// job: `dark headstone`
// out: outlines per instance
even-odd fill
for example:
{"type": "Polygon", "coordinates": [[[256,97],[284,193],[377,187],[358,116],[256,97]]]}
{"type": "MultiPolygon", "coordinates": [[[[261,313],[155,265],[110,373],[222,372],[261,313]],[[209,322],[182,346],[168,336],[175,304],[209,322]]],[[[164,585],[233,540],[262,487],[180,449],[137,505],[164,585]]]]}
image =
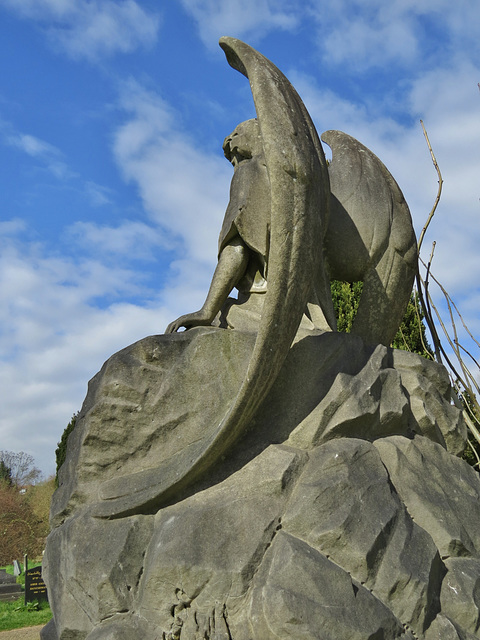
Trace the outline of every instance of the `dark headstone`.
{"type": "Polygon", "coordinates": [[[22,590],[20,585],[16,583],[15,577],[9,574],[4,570],[0,570],[0,601],[13,601],[18,599],[22,594],[22,590]]]}
{"type": "Polygon", "coordinates": [[[48,600],[47,588],[42,577],[42,567],[38,566],[30,569],[27,569],[25,573],[25,603],[35,601],[48,600]]]}

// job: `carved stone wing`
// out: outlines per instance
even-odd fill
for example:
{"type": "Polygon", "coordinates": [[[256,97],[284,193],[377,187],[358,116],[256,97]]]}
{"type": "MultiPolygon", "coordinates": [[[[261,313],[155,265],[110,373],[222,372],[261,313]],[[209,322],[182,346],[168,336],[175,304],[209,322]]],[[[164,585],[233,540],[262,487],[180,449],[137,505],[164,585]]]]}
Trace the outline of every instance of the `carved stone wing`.
{"type": "MultiPolygon", "coordinates": [[[[207,431],[203,439],[183,454],[179,451],[174,460],[135,475],[135,492],[127,491],[127,483],[120,478],[106,484],[102,491],[104,500],[98,507],[97,516],[114,517],[138,511],[141,505],[160,506],[184,490],[206,472],[237,441],[271,387],[286,357],[312,292],[313,280],[323,280],[325,293],[320,295],[320,305],[331,326],[335,327],[334,311],[323,268],[322,249],[327,220],[330,194],[325,158],[316,130],[304,105],[289,81],[272,63],[254,49],[237,39],[225,37],[219,41],[230,65],[249,79],[262,135],[271,191],[271,228],[268,273],[268,286],[258,332],[245,378],[227,413],[212,430],[207,431]]],[[[132,486],[131,475],[128,484],[132,486]]]]}
{"type": "Polygon", "coordinates": [[[331,201],[329,227],[325,240],[325,251],[332,278],[350,282],[363,281],[364,285],[359,307],[351,332],[359,335],[368,343],[382,343],[388,346],[394,338],[404,314],[412,289],[417,263],[416,239],[408,206],[398,185],[389,171],[374,153],[354,138],[342,132],[333,130],[322,133],[322,140],[332,148],[332,161],[329,166],[331,201]]]}

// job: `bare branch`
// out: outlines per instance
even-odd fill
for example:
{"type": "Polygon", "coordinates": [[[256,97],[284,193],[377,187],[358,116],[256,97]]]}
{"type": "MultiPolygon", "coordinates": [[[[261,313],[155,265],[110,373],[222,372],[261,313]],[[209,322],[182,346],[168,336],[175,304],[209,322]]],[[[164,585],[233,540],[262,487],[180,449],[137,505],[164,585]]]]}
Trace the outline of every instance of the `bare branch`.
{"type": "MultiPolygon", "coordinates": [[[[448,297],[452,305],[455,309],[461,321],[464,328],[472,340],[480,347],[480,343],[473,335],[470,331],[464,320],[455,303],[439,281],[435,277],[429,270],[429,274],[434,281],[438,285],[445,297],[448,297]]],[[[422,263],[426,267],[425,263],[419,258],[422,263]]]]}
{"type": "MultiPolygon", "coordinates": [[[[478,362],[473,356],[459,341],[454,311],[460,319],[465,330],[476,345],[480,347],[480,343],[471,333],[457,307],[445,289],[431,273],[431,267],[435,246],[434,241],[428,264],[423,261],[419,254],[419,266],[421,262],[426,268],[425,280],[421,276],[418,267],[416,277],[418,298],[431,334],[437,362],[442,363],[442,355],[448,368],[452,381],[452,394],[457,405],[461,407],[472,440],[468,440],[468,444],[472,450],[477,461],[474,466],[480,467],[480,456],[473,443],[480,444],[480,405],[474,392],[480,393],[480,387],[462,356],[466,354],[480,369],[478,362]],[[444,296],[448,309],[451,325],[452,338],[429,292],[430,277],[439,287],[444,296]],[[454,354],[461,372],[453,365],[440,340],[436,325],[437,321],[441,327],[448,343],[454,354]]],[[[421,123],[423,131],[438,177],[438,190],[434,204],[420,235],[418,246],[419,253],[423,242],[425,234],[434,215],[440,200],[443,184],[443,178],[422,120],[421,123]]]]}
{"type": "Polygon", "coordinates": [[[419,253],[423,242],[424,236],[429,225],[434,215],[441,197],[442,190],[443,184],[443,180],[440,169],[431,145],[429,139],[426,129],[422,120],[420,120],[422,128],[427,144],[429,150],[432,158],[433,163],[437,172],[438,178],[438,189],[436,198],[434,204],[427,220],[422,230],[418,243],[418,251],[419,253]]]}
{"type": "Polygon", "coordinates": [[[419,295],[418,290],[418,282],[416,287],[414,287],[414,302],[415,302],[414,306],[417,319],[419,327],[420,339],[423,348],[425,353],[434,361],[435,357],[426,346],[421,328],[422,323],[422,319],[420,315],[419,304],[421,304],[419,295]]]}
{"type": "Polygon", "coordinates": [[[34,466],[34,459],[31,455],[24,452],[0,451],[0,459],[10,471],[13,484],[18,487],[29,484],[33,484],[41,478],[41,471],[34,466]]]}
{"type": "MultiPolygon", "coordinates": [[[[459,349],[463,350],[471,359],[479,369],[480,371],[480,364],[468,350],[459,343],[458,344],[459,349]]],[[[476,384],[478,390],[480,391],[480,388],[476,384]]]]}
{"type": "Polygon", "coordinates": [[[473,466],[474,467],[478,466],[479,468],[480,466],[480,458],[475,448],[470,441],[471,440],[467,440],[468,445],[472,451],[477,461],[473,466]]]}
{"type": "Polygon", "coordinates": [[[479,431],[470,417],[467,412],[464,411],[463,414],[468,427],[469,427],[470,431],[473,435],[476,441],[480,444],[480,431],[479,431]]]}

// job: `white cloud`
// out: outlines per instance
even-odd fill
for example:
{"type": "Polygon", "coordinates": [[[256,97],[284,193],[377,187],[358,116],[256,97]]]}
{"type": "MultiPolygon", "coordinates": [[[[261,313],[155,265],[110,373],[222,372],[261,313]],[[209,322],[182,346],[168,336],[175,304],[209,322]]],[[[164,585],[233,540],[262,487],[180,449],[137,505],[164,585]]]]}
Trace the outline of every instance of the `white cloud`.
{"type": "MultiPolygon", "coordinates": [[[[68,184],[69,188],[77,183],[77,189],[87,196],[90,204],[95,207],[107,205],[112,203],[113,191],[92,181],[83,181],[80,175],[71,170],[62,151],[50,143],[30,134],[26,134],[15,130],[12,124],[0,120],[0,134],[7,145],[22,152],[34,160],[35,169],[46,170],[59,181],[68,184]]],[[[35,183],[38,187],[39,182],[35,183]]]]}
{"type": "Polygon", "coordinates": [[[298,24],[298,5],[289,1],[274,2],[270,0],[244,0],[240,2],[236,0],[180,0],[186,12],[190,14],[197,23],[201,39],[208,48],[216,48],[219,37],[224,36],[243,37],[254,40],[273,30],[293,30],[298,24]]]}
{"type": "Polygon", "coordinates": [[[367,67],[384,67],[385,61],[394,59],[396,63],[401,62],[405,64],[411,63],[418,54],[418,43],[409,25],[404,23],[398,23],[372,24],[361,18],[346,23],[341,30],[335,29],[330,33],[325,34],[324,47],[327,52],[326,56],[330,62],[337,64],[348,62],[349,66],[355,69],[361,69],[367,67]]]}
{"type": "MultiPolygon", "coordinates": [[[[480,173],[480,157],[477,150],[480,131],[478,81],[480,77],[480,68],[469,61],[454,59],[446,66],[420,73],[405,91],[403,112],[413,117],[408,124],[401,124],[386,116],[380,100],[375,104],[367,102],[362,105],[341,98],[331,91],[322,91],[314,79],[298,74],[290,74],[291,79],[305,102],[320,132],[330,128],[340,129],[352,135],[376,153],[390,170],[402,189],[410,207],[418,235],[426,221],[437,194],[437,176],[419,122],[420,116],[424,121],[443,175],[444,183],[441,201],[425,238],[421,255],[427,260],[434,240],[436,245],[432,268],[433,273],[456,302],[469,328],[478,336],[480,332],[480,321],[478,317],[478,274],[480,270],[480,190],[478,177],[480,173]]],[[[432,283],[430,291],[448,325],[448,312],[440,289],[432,283]]],[[[478,351],[473,344],[471,351],[477,358],[478,351]]],[[[461,328],[461,321],[457,320],[457,328],[461,328]]]]}
{"type": "Polygon", "coordinates": [[[152,260],[155,251],[168,249],[165,239],[157,227],[134,221],[125,221],[116,226],[99,225],[89,222],[77,222],[67,230],[67,234],[70,239],[90,252],[98,255],[100,251],[104,257],[110,254],[128,257],[129,261],[135,260],[152,260]]]}
{"type": "Polygon", "coordinates": [[[216,243],[228,197],[229,184],[233,170],[224,158],[220,146],[217,154],[209,154],[203,149],[200,139],[188,136],[175,125],[176,119],[168,106],[155,94],[148,91],[135,82],[128,82],[124,89],[120,103],[130,118],[115,132],[114,145],[115,157],[126,178],[136,184],[145,208],[151,219],[167,233],[173,242],[181,242],[183,257],[210,266],[215,263],[217,250],[216,243]]]}
{"type": "Polygon", "coordinates": [[[53,145],[32,135],[12,131],[4,137],[7,144],[18,149],[41,162],[47,169],[51,173],[59,180],[64,180],[75,177],[75,173],[71,172],[63,158],[62,152],[53,145]]]}
{"type": "Polygon", "coordinates": [[[26,225],[24,221],[18,218],[4,221],[0,221],[0,238],[18,234],[26,229],[26,225]]]}
{"type": "Polygon", "coordinates": [[[114,267],[90,259],[75,263],[69,259],[48,254],[43,247],[15,239],[15,231],[23,232],[25,225],[18,221],[1,223],[0,262],[0,385],[2,389],[2,410],[0,416],[0,441],[7,442],[10,450],[25,450],[33,455],[41,469],[48,473],[54,471],[53,444],[57,441],[73,412],[79,409],[86,391],[86,381],[95,374],[106,358],[119,349],[149,334],[162,332],[176,310],[173,305],[171,312],[164,309],[151,293],[150,298],[155,302],[143,306],[114,301],[116,297],[121,299],[138,290],[138,273],[121,267],[121,258],[114,267]],[[96,307],[95,300],[106,297],[112,301],[103,308],[96,307]]]}
{"type": "MultiPolygon", "coordinates": [[[[57,441],[73,412],[79,409],[86,391],[86,382],[112,353],[149,334],[163,332],[167,324],[182,313],[198,309],[203,301],[216,259],[216,241],[228,196],[228,189],[232,169],[220,150],[211,156],[203,150],[200,140],[187,137],[176,125],[178,117],[157,95],[132,82],[124,87],[120,102],[126,120],[113,134],[113,148],[116,159],[126,178],[136,184],[151,223],[126,220],[111,226],[78,221],[63,233],[88,257],[73,260],[60,254],[48,253],[43,246],[16,239],[15,234],[25,234],[25,225],[19,220],[1,223],[0,265],[0,381],[5,398],[0,419],[0,436],[12,450],[26,450],[34,455],[39,466],[46,472],[53,471],[53,443],[57,441]],[[174,245],[178,258],[160,275],[162,290],[145,289],[143,268],[133,268],[134,258],[155,259],[174,245]],[[135,304],[122,301],[132,297],[139,302],[135,304]]],[[[16,140],[37,159],[54,152],[49,146],[18,135],[16,140]]],[[[100,189],[100,196],[109,194],[100,189]]]]}
{"type": "Polygon", "coordinates": [[[58,149],[47,143],[31,135],[25,134],[19,134],[19,135],[10,137],[9,142],[14,146],[19,148],[29,155],[34,157],[38,156],[53,155],[59,155],[58,149]]]}
{"type": "MultiPolygon", "coordinates": [[[[34,455],[39,466],[46,472],[53,471],[53,443],[58,441],[72,413],[80,408],[86,389],[86,382],[112,353],[149,334],[163,332],[167,324],[180,314],[199,308],[204,298],[216,259],[216,242],[227,199],[232,168],[224,158],[220,146],[217,154],[211,155],[205,152],[199,139],[189,138],[177,127],[178,116],[156,95],[134,82],[125,86],[120,102],[126,121],[114,131],[112,143],[115,157],[126,178],[136,184],[151,223],[127,220],[111,225],[77,222],[64,232],[64,238],[74,241],[77,248],[74,260],[59,252],[50,253],[42,245],[20,240],[29,233],[22,220],[0,222],[0,381],[5,399],[0,420],[0,438],[13,450],[26,450],[34,455]],[[134,267],[136,258],[154,260],[171,247],[180,248],[178,259],[159,276],[158,290],[146,289],[143,267],[134,267]],[[139,301],[135,304],[122,302],[130,298],[139,301]]],[[[11,138],[9,142],[37,161],[47,162],[62,155],[53,146],[33,136],[15,133],[11,127],[5,130],[11,138]]],[[[90,195],[100,204],[109,198],[110,192],[95,184],[89,184],[90,195]]]]}
{"type": "Polygon", "coordinates": [[[85,184],[85,190],[89,198],[92,205],[96,207],[111,204],[112,200],[111,199],[112,193],[111,189],[108,188],[91,181],[87,181],[85,184]]]}
{"type": "Polygon", "coordinates": [[[145,10],[135,0],[0,0],[0,4],[16,12],[19,16],[37,21],[44,27],[53,44],[59,46],[74,58],[84,58],[94,61],[105,55],[112,55],[118,52],[127,53],[139,48],[153,45],[156,39],[160,22],[159,15],[145,10]]]}
{"type": "MultiPolygon", "coordinates": [[[[73,412],[79,408],[86,391],[86,382],[112,353],[147,334],[162,332],[168,323],[182,313],[197,309],[203,301],[216,260],[216,240],[224,213],[232,170],[219,148],[217,153],[207,152],[199,133],[188,137],[181,125],[181,120],[165,101],[136,82],[125,83],[119,104],[125,122],[112,133],[112,151],[125,178],[137,187],[149,222],[125,220],[108,225],[79,222],[66,231],[88,257],[74,261],[41,246],[15,240],[15,234],[29,232],[22,220],[0,221],[0,385],[3,391],[0,436],[9,436],[9,449],[31,451],[44,471],[51,471],[52,448],[73,412]],[[142,269],[133,267],[132,255],[153,260],[165,248],[175,248],[175,259],[161,275],[162,291],[145,289],[142,269]],[[134,298],[138,305],[123,301],[134,298]]],[[[419,66],[414,81],[406,87],[401,107],[405,115],[424,119],[444,174],[445,186],[442,202],[425,244],[438,239],[433,269],[471,321],[478,315],[479,228],[478,221],[479,128],[478,119],[478,66],[461,58],[461,49],[437,72],[419,66]]],[[[391,170],[406,195],[419,231],[436,194],[436,177],[419,125],[401,124],[385,114],[385,102],[375,96],[361,103],[339,98],[333,91],[325,92],[311,78],[286,70],[309,108],[320,131],[334,127],[347,131],[373,150],[391,170]]],[[[366,25],[354,18],[357,2],[342,0],[320,6],[333,29],[323,31],[322,50],[328,56],[327,37],[337,38],[335,65],[357,56],[365,69],[374,64],[376,52],[383,52],[382,65],[397,57],[404,65],[419,48],[421,13],[416,4],[433,11],[449,35],[448,52],[465,27],[466,38],[472,38],[473,29],[443,0],[431,3],[363,1],[362,7],[379,15],[366,25]],[[346,34],[356,35],[346,42],[346,34]]],[[[49,30],[52,39],[74,55],[90,58],[141,45],[140,33],[145,29],[145,42],[152,42],[159,22],[154,19],[150,31],[140,14],[150,19],[139,3],[68,0],[0,0],[0,4],[38,21],[49,30]]],[[[202,40],[214,47],[219,34],[258,37],[271,29],[294,29],[302,10],[290,3],[256,2],[205,2],[182,0],[183,6],[198,23],[202,40]]],[[[62,152],[38,137],[1,128],[4,139],[10,135],[9,143],[59,176],[68,169],[62,152]]],[[[114,193],[90,181],[84,188],[96,206],[108,204],[114,193]]],[[[309,3],[317,11],[314,17],[320,22],[319,3],[309,3]]],[[[469,2],[457,6],[473,8],[469,2]]]]}
{"type": "Polygon", "coordinates": [[[480,20],[480,6],[476,0],[462,0],[455,4],[447,0],[426,0],[422,2],[411,0],[396,0],[386,3],[382,0],[340,0],[328,3],[323,0],[310,0],[306,7],[314,23],[318,24],[318,44],[326,62],[344,66],[346,71],[363,71],[373,68],[385,68],[388,64],[405,66],[419,62],[430,67],[441,61],[457,56],[459,51],[468,52],[473,61],[480,51],[477,26],[480,20]],[[437,45],[431,48],[432,39],[437,45]]]}

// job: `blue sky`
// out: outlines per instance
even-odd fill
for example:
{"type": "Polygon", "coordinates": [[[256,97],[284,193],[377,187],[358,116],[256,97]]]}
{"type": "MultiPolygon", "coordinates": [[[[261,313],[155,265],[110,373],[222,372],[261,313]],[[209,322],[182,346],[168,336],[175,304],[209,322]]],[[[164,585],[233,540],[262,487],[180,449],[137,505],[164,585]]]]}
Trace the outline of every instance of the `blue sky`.
{"type": "Polygon", "coordinates": [[[216,260],[217,238],[228,197],[231,168],[220,149],[224,138],[240,121],[255,115],[247,80],[229,67],[217,41],[222,34],[237,37],[254,46],[281,68],[300,93],[319,130],[340,129],[359,139],[382,159],[403,189],[419,233],[436,196],[437,180],[418,120],[424,120],[445,180],[441,204],[425,240],[423,256],[428,257],[432,241],[437,241],[433,270],[461,308],[470,327],[479,336],[480,206],[480,39],[480,4],[475,0],[361,0],[305,0],[301,3],[278,0],[0,0],[0,409],[0,449],[30,452],[45,475],[54,472],[54,449],[73,412],[81,407],[88,381],[112,353],[145,336],[162,332],[171,319],[201,306],[216,260]]]}

